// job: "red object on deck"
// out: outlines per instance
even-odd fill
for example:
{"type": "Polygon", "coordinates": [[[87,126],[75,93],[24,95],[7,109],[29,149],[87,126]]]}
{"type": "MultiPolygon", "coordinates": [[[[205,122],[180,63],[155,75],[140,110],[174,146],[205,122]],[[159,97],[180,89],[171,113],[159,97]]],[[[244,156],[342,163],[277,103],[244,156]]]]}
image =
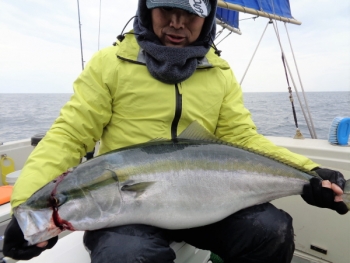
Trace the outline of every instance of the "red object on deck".
{"type": "Polygon", "coordinates": [[[13,186],[7,185],[5,186],[0,186],[0,205],[7,203],[10,201],[11,196],[13,188],[13,186]]]}

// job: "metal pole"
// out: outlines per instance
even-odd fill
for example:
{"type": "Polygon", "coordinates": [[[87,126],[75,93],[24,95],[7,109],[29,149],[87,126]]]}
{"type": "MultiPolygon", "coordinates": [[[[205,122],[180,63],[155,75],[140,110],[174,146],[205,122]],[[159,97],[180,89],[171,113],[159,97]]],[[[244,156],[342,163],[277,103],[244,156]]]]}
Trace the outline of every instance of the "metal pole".
{"type": "Polygon", "coordinates": [[[80,41],[81,56],[82,70],[84,70],[84,66],[83,53],[82,41],[81,28],[80,15],[79,0],[77,0],[78,12],[78,19],[79,25],[80,41]]]}
{"type": "Polygon", "coordinates": [[[99,13],[99,23],[98,38],[98,51],[100,48],[100,34],[101,20],[101,0],[100,0],[99,13]]]}

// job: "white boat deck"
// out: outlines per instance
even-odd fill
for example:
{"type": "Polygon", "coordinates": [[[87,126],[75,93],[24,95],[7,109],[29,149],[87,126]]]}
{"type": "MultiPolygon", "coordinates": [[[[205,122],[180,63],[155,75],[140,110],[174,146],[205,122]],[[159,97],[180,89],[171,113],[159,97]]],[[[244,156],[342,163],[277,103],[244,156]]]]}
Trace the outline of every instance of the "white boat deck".
{"type": "MultiPolygon", "coordinates": [[[[288,197],[273,201],[274,204],[292,215],[294,223],[296,246],[295,256],[292,263],[350,263],[350,213],[344,216],[340,216],[333,211],[326,209],[321,209],[307,205],[298,195],[293,197],[288,197]],[[311,248],[311,246],[322,249],[327,252],[325,254],[311,248]]],[[[293,151],[307,156],[324,167],[332,168],[341,171],[347,179],[350,179],[350,147],[333,146],[324,140],[314,140],[310,139],[300,140],[295,140],[291,138],[279,137],[267,137],[278,145],[286,147],[293,151]]],[[[82,243],[82,232],[74,232],[61,238],[53,249],[43,252],[40,256],[29,261],[18,261],[22,263],[26,262],[31,263],[59,263],[63,262],[68,263],[73,262],[86,263],[90,262],[89,256],[82,243]]],[[[184,243],[172,243],[172,247],[178,255],[175,263],[207,263],[209,258],[209,252],[197,249],[184,243]]],[[[16,169],[21,169],[28,155],[32,149],[28,140],[25,140],[15,143],[0,145],[0,155],[5,154],[15,159],[16,169]]],[[[10,204],[0,205],[0,231],[4,229],[10,218],[10,204]]],[[[15,262],[9,260],[5,262],[15,262]]]]}

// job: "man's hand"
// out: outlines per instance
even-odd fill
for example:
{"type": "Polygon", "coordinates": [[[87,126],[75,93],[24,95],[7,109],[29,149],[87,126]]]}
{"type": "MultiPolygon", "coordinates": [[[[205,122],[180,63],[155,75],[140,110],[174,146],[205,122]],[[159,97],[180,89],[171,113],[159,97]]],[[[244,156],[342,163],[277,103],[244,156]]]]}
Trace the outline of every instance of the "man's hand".
{"type": "Polygon", "coordinates": [[[52,248],[56,243],[58,239],[57,236],[47,241],[42,242],[36,245],[28,246],[28,242],[24,238],[24,236],[21,230],[15,217],[13,217],[7,227],[4,234],[3,254],[8,257],[18,260],[28,260],[41,254],[44,250],[52,248]]]}
{"type": "Polygon", "coordinates": [[[303,191],[302,197],[308,204],[319,207],[324,208],[328,208],[336,211],[340,214],[345,214],[349,211],[342,199],[343,190],[346,182],[343,175],[339,172],[334,170],[318,168],[314,170],[323,180],[319,178],[315,177],[310,179],[310,184],[304,186],[303,191]]]}

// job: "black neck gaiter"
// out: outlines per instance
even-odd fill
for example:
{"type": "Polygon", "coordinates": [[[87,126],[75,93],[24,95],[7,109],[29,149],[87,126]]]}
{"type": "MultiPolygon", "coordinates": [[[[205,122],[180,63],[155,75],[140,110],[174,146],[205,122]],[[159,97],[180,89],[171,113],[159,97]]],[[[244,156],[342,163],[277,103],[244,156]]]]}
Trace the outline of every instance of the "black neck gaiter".
{"type": "Polygon", "coordinates": [[[214,39],[216,30],[215,23],[216,0],[213,0],[211,13],[206,19],[203,26],[202,31],[198,39],[190,45],[185,47],[168,47],[163,45],[153,31],[151,21],[151,11],[146,7],[145,0],[140,0],[137,15],[134,21],[134,30],[138,44],[144,50],[146,65],[151,75],[159,81],[170,84],[180,83],[190,77],[196,69],[198,60],[204,57],[209,50],[212,39],[214,39]]]}

